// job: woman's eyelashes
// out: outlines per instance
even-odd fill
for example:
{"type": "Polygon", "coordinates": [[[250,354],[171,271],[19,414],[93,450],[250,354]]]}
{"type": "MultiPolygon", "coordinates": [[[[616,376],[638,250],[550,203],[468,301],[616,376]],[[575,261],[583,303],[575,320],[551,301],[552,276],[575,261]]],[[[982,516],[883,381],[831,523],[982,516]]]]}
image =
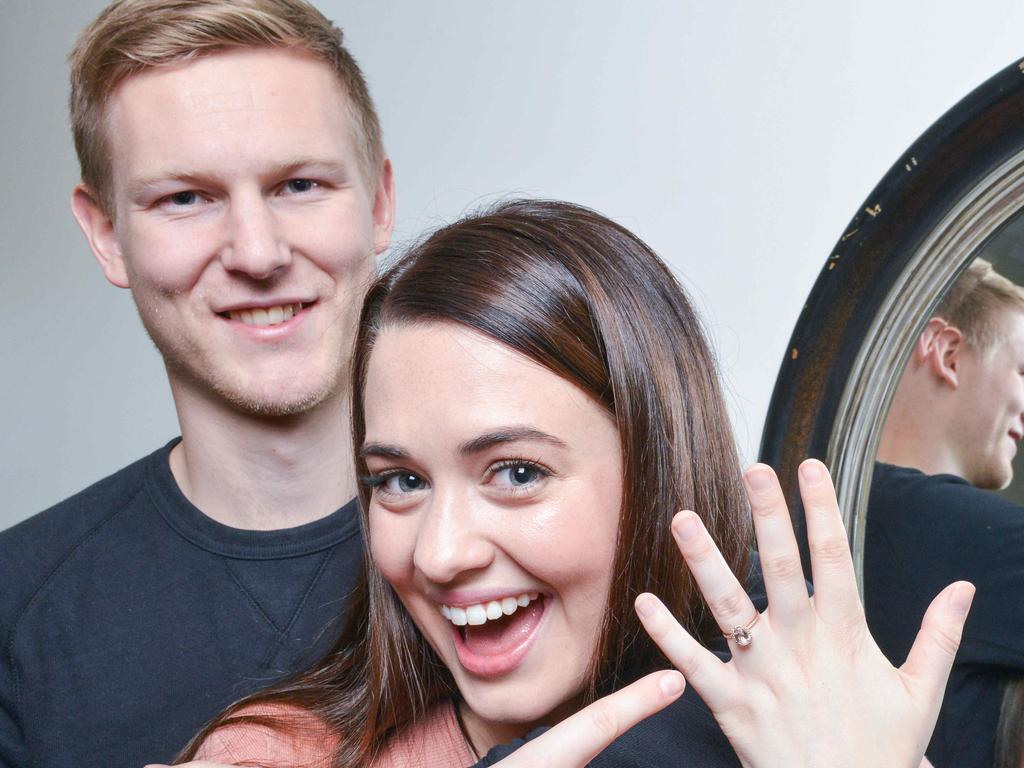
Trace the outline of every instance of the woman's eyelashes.
{"type": "Polygon", "coordinates": [[[375,494],[398,496],[414,493],[423,490],[428,486],[426,480],[416,473],[401,469],[388,470],[362,478],[364,484],[370,487],[375,494]]]}
{"type": "Polygon", "coordinates": [[[552,471],[539,462],[533,460],[517,459],[507,459],[495,463],[488,467],[486,478],[491,486],[504,490],[516,495],[530,492],[536,489],[553,475],[552,471]]]}
{"type": "MultiPolygon", "coordinates": [[[[538,461],[514,458],[500,460],[489,465],[483,473],[482,482],[484,487],[503,495],[514,496],[527,495],[540,489],[547,480],[554,475],[553,471],[538,461]]],[[[363,477],[362,481],[376,496],[393,499],[406,498],[430,488],[430,483],[421,474],[402,468],[393,468],[363,477]]]]}

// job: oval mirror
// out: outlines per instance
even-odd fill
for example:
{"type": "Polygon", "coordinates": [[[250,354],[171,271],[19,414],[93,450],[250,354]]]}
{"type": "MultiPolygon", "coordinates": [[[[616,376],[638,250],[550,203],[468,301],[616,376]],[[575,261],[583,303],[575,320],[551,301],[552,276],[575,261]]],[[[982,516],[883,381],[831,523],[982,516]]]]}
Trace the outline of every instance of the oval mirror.
{"type": "MultiPolygon", "coordinates": [[[[872,631],[891,660],[901,664],[927,604],[909,599],[914,590],[934,595],[942,585],[971,573],[971,559],[983,563],[990,582],[980,586],[928,755],[936,766],[993,766],[993,737],[1006,690],[998,765],[1021,768],[1024,689],[1007,682],[1024,674],[1024,636],[1013,636],[1024,621],[1019,592],[1011,592],[1011,578],[1024,583],[1024,508],[1019,509],[955,476],[971,472],[908,472],[899,495],[890,495],[892,466],[875,463],[891,403],[913,354],[945,367],[946,390],[963,370],[946,347],[937,352],[925,330],[950,287],[978,256],[993,262],[997,270],[1019,285],[1024,282],[1024,61],[1000,71],[948,111],[901,156],[861,206],[828,256],[798,321],[775,386],[762,439],[761,460],[774,466],[783,480],[807,564],[805,529],[794,479],[797,464],[808,455],[824,460],[833,472],[872,631]],[[881,548],[882,520],[917,519],[915,526],[881,548]],[[882,617],[892,618],[906,637],[895,639],[882,617]],[[968,525],[976,511],[979,530],[968,525]],[[927,500],[930,510],[915,510],[927,500]],[[869,504],[873,487],[879,495],[869,504]]],[[[1009,408],[995,441],[1010,460],[1023,432],[1021,407],[1009,408]]],[[[1024,470],[1006,493],[1024,499],[1024,470]]],[[[1023,359],[1013,373],[1022,390],[1023,359]]],[[[966,433],[952,442],[962,452],[966,433]]]]}

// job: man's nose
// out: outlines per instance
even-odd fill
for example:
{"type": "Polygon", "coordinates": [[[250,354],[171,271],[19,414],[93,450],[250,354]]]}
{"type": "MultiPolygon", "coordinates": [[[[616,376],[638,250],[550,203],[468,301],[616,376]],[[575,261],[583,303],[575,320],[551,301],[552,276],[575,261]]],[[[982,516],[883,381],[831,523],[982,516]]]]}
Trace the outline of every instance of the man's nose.
{"type": "Polygon", "coordinates": [[[229,215],[227,238],[221,253],[221,262],[228,271],[244,274],[256,279],[267,280],[292,262],[291,248],[282,236],[280,223],[269,202],[261,195],[251,195],[232,202],[229,215]]]}
{"type": "Polygon", "coordinates": [[[493,560],[495,551],[493,542],[479,521],[479,510],[474,509],[471,501],[457,495],[439,496],[435,495],[423,517],[418,531],[413,560],[415,568],[430,581],[437,584],[447,584],[454,581],[461,575],[486,568],[493,560]]]}

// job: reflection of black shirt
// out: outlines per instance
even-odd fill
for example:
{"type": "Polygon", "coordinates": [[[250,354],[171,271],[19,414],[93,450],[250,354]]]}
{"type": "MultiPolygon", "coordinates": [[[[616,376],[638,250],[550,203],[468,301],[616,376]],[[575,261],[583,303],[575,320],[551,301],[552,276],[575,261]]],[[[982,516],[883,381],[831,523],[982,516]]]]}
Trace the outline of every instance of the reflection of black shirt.
{"type": "Polygon", "coordinates": [[[1001,682],[1024,671],[1024,509],[994,494],[976,488],[954,475],[924,475],[920,471],[878,463],[875,468],[868,510],[865,550],[865,603],[869,627],[880,647],[895,665],[902,664],[912,645],[925,610],[933,597],[953,580],[971,581],[977,589],[934,734],[926,754],[937,768],[990,768],[994,760],[993,743],[1001,702],[1001,682]]]}

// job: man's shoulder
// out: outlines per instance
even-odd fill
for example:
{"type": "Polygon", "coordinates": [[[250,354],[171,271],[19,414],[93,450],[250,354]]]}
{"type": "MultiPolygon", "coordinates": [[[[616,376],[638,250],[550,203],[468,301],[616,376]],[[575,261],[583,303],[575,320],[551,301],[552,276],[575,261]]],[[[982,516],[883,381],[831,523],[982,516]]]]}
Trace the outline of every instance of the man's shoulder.
{"type": "Polygon", "coordinates": [[[143,491],[149,464],[167,453],[167,446],[132,463],[66,499],[0,533],[0,582],[5,583],[5,598],[0,603],[0,614],[5,614],[23,604],[76,549],[123,513],[143,491]]]}
{"type": "Polygon", "coordinates": [[[1012,521],[1024,521],[1024,509],[1013,502],[991,491],[977,488],[962,478],[951,474],[928,475],[916,469],[877,463],[874,470],[871,492],[871,508],[882,506],[898,509],[903,515],[911,515],[917,512],[927,515],[933,522],[947,514],[953,522],[968,522],[976,526],[980,515],[990,516],[996,519],[1005,518],[1012,521]],[[970,517],[965,519],[963,512],[970,512],[970,517]]]}

